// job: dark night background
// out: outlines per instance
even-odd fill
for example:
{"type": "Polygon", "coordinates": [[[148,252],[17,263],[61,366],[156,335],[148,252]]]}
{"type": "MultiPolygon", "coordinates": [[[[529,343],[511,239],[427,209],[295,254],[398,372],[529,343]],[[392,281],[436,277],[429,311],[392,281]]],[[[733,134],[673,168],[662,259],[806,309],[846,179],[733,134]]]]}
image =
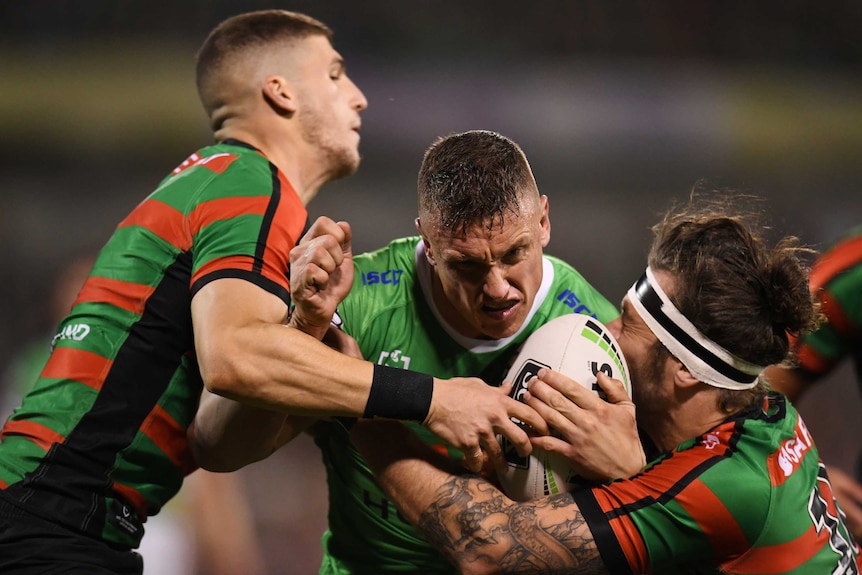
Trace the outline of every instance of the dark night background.
{"type": "MultiPolygon", "coordinates": [[[[532,164],[541,191],[550,196],[553,236],[548,252],[566,258],[611,299],[617,301],[644,266],[650,223],[700,179],[760,196],[775,234],[793,234],[819,250],[862,219],[862,3],[848,1],[761,3],[736,1],[568,2],[535,1],[295,2],[224,1],[137,2],[37,0],[0,3],[0,262],[5,280],[0,284],[0,368],[22,343],[51,330],[55,321],[45,304],[63,262],[99,248],[119,221],[179,162],[212,139],[194,90],[194,53],[209,30],[225,17],[242,11],[274,7],[299,10],[325,21],[335,32],[334,44],[347,61],[348,73],[369,98],[362,134],[363,165],[354,177],[326,186],[310,206],[312,216],[325,214],[352,222],[357,252],[375,248],[392,238],[413,233],[415,175],[425,148],[436,136],[473,128],[496,130],[520,142],[532,164]]],[[[256,494],[269,494],[255,508],[273,572],[316,572],[319,532],[325,522],[325,507],[315,490],[322,490],[319,458],[303,439],[275,458],[241,472],[256,494]],[[283,482],[307,486],[278,493],[283,482]]],[[[846,369],[800,405],[827,461],[851,467],[858,447],[860,404],[851,372],[846,369]]]]}

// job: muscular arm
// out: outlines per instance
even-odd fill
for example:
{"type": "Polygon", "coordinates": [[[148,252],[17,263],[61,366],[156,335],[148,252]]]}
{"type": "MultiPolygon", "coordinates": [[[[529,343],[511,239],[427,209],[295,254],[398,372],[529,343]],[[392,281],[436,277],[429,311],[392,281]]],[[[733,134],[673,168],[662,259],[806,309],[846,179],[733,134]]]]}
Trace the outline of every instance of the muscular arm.
{"type": "Polygon", "coordinates": [[[362,416],[372,379],[373,364],[348,356],[331,349],[314,337],[284,324],[287,310],[284,302],[251,283],[240,279],[225,278],[210,282],[196,294],[192,302],[192,310],[197,357],[205,386],[210,392],[254,406],[303,415],[325,415],[362,416]]]}
{"type": "MultiPolygon", "coordinates": [[[[318,421],[318,417],[292,415],[244,404],[204,391],[195,420],[188,431],[190,447],[197,463],[205,470],[220,472],[233,471],[251,463],[264,459],[318,421]]],[[[361,358],[361,353],[355,340],[340,330],[332,327],[322,339],[331,347],[352,357],[361,358]]]]}
{"type": "Polygon", "coordinates": [[[351,433],[351,438],[375,473],[380,484],[410,522],[418,526],[428,539],[463,573],[534,573],[607,574],[588,526],[579,510],[567,493],[525,503],[513,502],[486,480],[472,474],[462,475],[448,461],[427,449],[400,424],[393,422],[358,422],[351,433]]]}
{"type": "MultiPolygon", "coordinates": [[[[221,415],[215,420],[201,421],[207,412],[200,414],[191,438],[198,443],[192,446],[200,463],[212,455],[217,468],[237,468],[292,436],[292,430],[279,430],[280,413],[308,416],[364,416],[375,369],[372,363],[335,351],[320,341],[336,307],[349,289],[353,275],[349,227],[321,217],[291,255],[291,292],[297,307],[289,326],[284,324],[287,308],[281,299],[244,280],[229,278],[215,280],[203,287],[191,301],[197,356],[205,387],[209,392],[244,404],[251,409],[245,413],[238,405],[208,412],[221,415]],[[230,441],[222,455],[204,452],[218,449],[225,438],[230,441]],[[256,422],[254,426],[239,427],[239,420],[256,422]],[[239,430],[243,435],[228,435],[227,429],[239,430]],[[250,447],[247,452],[240,447],[244,441],[250,447]],[[234,463],[229,453],[240,456],[234,463]]],[[[482,445],[496,461],[503,461],[496,433],[503,433],[523,455],[531,450],[528,435],[512,421],[514,417],[545,433],[548,426],[535,410],[474,378],[455,378],[448,380],[435,379],[429,410],[423,423],[437,435],[465,453],[474,453],[482,445]]],[[[480,458],[468,462],[477,471],[482,463],[480,458]]]]}

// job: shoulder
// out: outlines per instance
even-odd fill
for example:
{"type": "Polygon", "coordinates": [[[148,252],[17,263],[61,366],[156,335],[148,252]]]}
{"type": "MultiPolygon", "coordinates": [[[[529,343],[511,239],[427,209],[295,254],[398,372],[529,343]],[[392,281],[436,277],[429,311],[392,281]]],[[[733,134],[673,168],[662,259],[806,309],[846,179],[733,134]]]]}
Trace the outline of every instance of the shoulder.
{"type": "Polygon", "coordinates": [[[345,300],[355,301],[360,294],[365,293],[367,297],[376,299],[383,298],[388,299],[406,297],[410,297],[417,275],[416,257],[418,244],[421,240],[417,237],[407,237],[394,240],[382,248],[354,256],[355,275],[353,288],[345,300]]]}
{"type": "Polygon", "coordinates": [[[548,298],[569,307],[569,311],[591,315],[606,323],[618,317],[619,313],[615,305],[602,294],[574,267],[558,257],[545,254],[545,260],[550,263],[553,271],[553,280],[550,284],[548,298]]]}
{"type": "Polygon", "coordinates": [[[575,277],[583,279],[583,277],[577,269],[566,261],[556,256],[549,254],[544,254],[544,258],[552,264],[556,274],[565,277],[575,277]]]}
{"type": "Polygon", "coordinates": [[[680,462],[686,462],[683,467],[698,471],[694,475],[733,513],[742,513],[749,517],[766,517],[774,512],[774,506],[788,495],[787,485],[792,485],[791,490],[801,486],[805,490],[810,489],[816,482],[819,455],[811,435],[795,408],[780,394],[770,394],[765,409],[753,408],[745,414],[733,418],[704,434],[673,455],[680,462]]]}
{"type": "MultiPolygon", "coordinates": [[[[352,289],[339,305],[338,312],[345,325],[345,329],[355,337],[374,325],[386,324],[393,315],[404,314],[408,316],[419,306],[422,299],[416,297],[417,282],[416,249],[420,240],[412,237],[398,239],[379,249],[354,256],[354,277],[352,289]]],[[[406,323],[405,316],[398,320],[406,323]]]]}
{"type": "Polygon", "coordinates": [[[769,477],[770,457],[780,449],[781,439],[787,437],[787,431],[775,432],[786,427],[783,422],[789,415],[782,413],[772,417],[742,417],[728,420],[699,436],[680,444],[674,451],[661,455],[647,466],[641,478],[657,499],[690,499],[691,506],[697,501],[705,506],[710,499],[734,511],[746,509],[752,515],[768,513],[773,482],[769,477]]]}
{"type": "Polygon", "coordinates": [[[256,151],[242,146],[225,144],[218,144],[203,148],[193,153],[176,167],[161,183],[160,188],[168,187],[211,188],[222,188],[235,191],[236,195],[251,195],[247,192],[243,194],[243,190],[251,189],[257,195],[267,188],[259,188],[260,182],[273,182],[273,171],[268,160],[256,151]],[[255,184],[249,189],[249,178],[255,184]]]}
{"type": "Polygon", "coordinates": [[[415,268],[416,256],[416,248],[421,240],[418,236],[414,237],[397,238],[381,248],[354,256],[354,264],[358,270],[378,271],[399,270],[399,275],[406,273],[411,275],[415,268]]]}

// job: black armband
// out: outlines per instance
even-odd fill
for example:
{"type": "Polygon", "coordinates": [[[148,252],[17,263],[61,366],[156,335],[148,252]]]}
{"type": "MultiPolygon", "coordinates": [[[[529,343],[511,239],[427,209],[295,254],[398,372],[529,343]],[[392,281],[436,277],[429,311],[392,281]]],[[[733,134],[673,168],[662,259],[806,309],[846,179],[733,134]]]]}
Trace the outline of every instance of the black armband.
{"type": "Polygon", "coordinates": [[[433,376],[397,368],[389,367],[375,364],[372,383],[363,417],[368,418],[380,417],[392,419],[424,421],[428,414],[430,408],[433,391],[433,376]]]}

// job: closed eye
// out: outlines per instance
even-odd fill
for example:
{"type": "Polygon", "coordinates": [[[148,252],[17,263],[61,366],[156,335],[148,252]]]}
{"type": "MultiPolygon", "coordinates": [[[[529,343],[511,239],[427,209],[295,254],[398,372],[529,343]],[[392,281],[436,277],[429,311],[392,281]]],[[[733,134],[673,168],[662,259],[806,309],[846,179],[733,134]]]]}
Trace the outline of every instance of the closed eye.
{"type": "Polygon", "coordinates": [[[341,60],[336,60],[333,65],[332,69],[330,71],[330,78],[333,80],[337,80],[344,76],[346,70],[344,62],[341,60]]]}

